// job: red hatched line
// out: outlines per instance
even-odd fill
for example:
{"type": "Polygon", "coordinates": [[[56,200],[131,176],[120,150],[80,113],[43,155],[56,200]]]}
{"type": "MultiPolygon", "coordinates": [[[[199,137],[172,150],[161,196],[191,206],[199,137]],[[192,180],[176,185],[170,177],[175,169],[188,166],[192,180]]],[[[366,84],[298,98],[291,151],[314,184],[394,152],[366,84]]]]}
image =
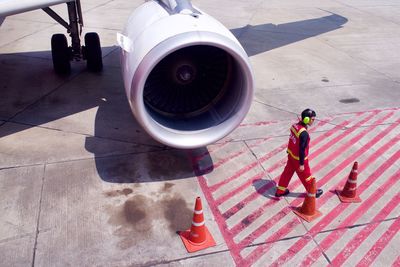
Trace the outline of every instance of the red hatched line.
{"type": "MultiPolygon", "coordinates": [[[[222,235],[228,247],[232,257],[237,265],[241,267],[240,263],[242,262],[242,258],[240,255],[240,249],[235,244],[232,237],[227,229],[227,226],[225,221],[218,209],[218,205],[209,205],[210,208],[216,221],[222,235]]],[[[213,198],[211,192],[207,190],[207,184],[206,180],[204,176],[197,176],[198,180],[198,181],[203,192],[208,203],[213,203],[213,198]]]]}
{"type": "MultiPolygon", "coordinates": [[[[326,176],[322,180],[324,184],[358,156],[365,152],[369,148],[373,145],[395,127],[392,125],[382,132],[361,149],[352,154],[349,159],[345,160],[337,167],[326,176]]],[[[257,229],[250,235],[241,241],[238,245],[240,247],[245,247],[262,234],[268,229],[275,224],[278,218],[280,219],[290,212],[285,210],[280,212],[270,219],[257,229]]],[[[269,242],[273,242],[288,234],[300,221],[295,221],[287,224],[267,240],[268,249],[273,245],[269,242]]],[[[254,261],[260,257],[264,250],[263,251],[263,247],[267,245],[262,245],[257,248],[249,255],[246,257],[246,261],[250,262],[254,261]]],[[[360,139],[370,130],[378,126],[375,125],[365,130],[352,139],[346,144],[339,149],[343,150],[350,146],[354,143],[360,139]]],[[[296,205],[300,204],[301,199],[296,199],[289,204],[296,205]]],[[[385,118],[389,117],[393,114],[388,114],[385,118]]],[[[295,181],[299,184],[301,182],[295,181]]]]}
{"type": "MultiPolygon", "coordinates": [[[[238,187],[215,200],[215,203],[218,205],[222,204],[222,203],[231,198],[240,192],[244,190],[250,185],[252,184],[254,180],[259,179],[265,176],[265,172],[263,171],[258,173],[246,182],[242,184],[238,187]]],[[[252,164],[247,167],[252,168],[253,168],[260,163],[258,162],[253,162],[252,164]],[[255,166],[253,166],[254,163],[255,166]]],[[[241,174],[250,170],[247,168],[242,168],[242,170],[238,173],[241,174]]],[[[275,154],[275,150],[270,153],[265,156],[271,157],[275,154]]],[[[236,174],[235,175],[229,178],[230,181],[232,177],[238,178],[241,175],[236,174]]],[[[277,164],[272,167],[276,167],[275,168],[279,167],[279,164],[277,164]]],[[[268,159],[264,156],[264,160],[268,159]]],[[[285,162],[281,162],[282,165],[285,162]]]]}
{"type": "MultiPolygon", "coordinates": [[[[362,139],[365,135],[378,126],[379,125],[375,125],[366,128],[351,139],[332,152],[322,160],[315,166],[313,168],[313,174],[317,172],[338,156],[349,148],[355,143],[362,139]]],[[[330,172],[322,179],[317,183],[320,185],[324,185],[330,179],[342,169],[335,168],[330,172]]],[[[341,140],[348,135],[357,129],[359,129],[355,127],[350,128],[352,129],[346,131],[334,139],[336,143],[341,140]]],[[[328,146],[324,146],[319,149],[311,154],[310,157],[311,159],[318,156],[327,149],[330,147],[328,146]]],[[[375,112],[355,125],[361,125],[365,122],[369,120],[377,114],[375,112]]],[[[300,180],[296,180],[291,186],[296,188],[301,184],[300,180]]],[[[375,137],[373,140],[376,142],[369,142],[369,147],[376,143],[380,139],[375,137]]],[[[385,120],[392,116],[393,112],[389,113],[383,118],[380,120],[385,120]]],[[[342,162],[341,167],[344,168],[348,163],[342,162]]],[[[329,142],[330,145],[335,144],[330,142],[329,142]]],[[[365,152],[365,148],[364,150],[361,154],[365,152]]]]}
{"type": "MultiPolygon", "coordinates": [[[[271,157],[280,152],[284,150],[287,146],[286,144],[283,144],[269,153],[265,155],[261,158],[259,160],[255,161],[241,169],[232,176],[220,182],[209,187],[210,192],[214,192],[217,190],[222,186],[236,179],[242,175],[243,174],[249,171],[255,167],[259,164],[262,163],[271,157]]],[[[325,136],[325,137],[329,136],[334,133],[335,133],[335,129],[343,127],[349,123],[351,122],[349,121],[345,121],[340,124],[334,128],[328,131],[329,134],[325,136]]],[[[373,114],[366,119],[360,122],[360,125],[376,115],[377,114],[373,114]]],[[[324,138],[320,136],[315,140],[316,144],[324,138]]],[[[321,126],[327,123],[328,123],[328,121],[324,121],[319,125],[321,126]]],[[[317,128],[314,128],[309,132],[316,131],[317,128]]],[[[249,186],[251,182],[243,185],[244,186],[249,186]]],[[[357,114],[358,117],[362,114],[357,114]]],[[[263,141],[265,140],[264,138],[263,141]]],[[[223,202],[222,200],[221,203],[223,202]]]]}
{"type": "MultiPolygon", "coordinates": [[[[199,170],[202,171],[206,171],[218,168],[219,167],[231,160],[247,152],[249,152],[248,147],[246,147],[237,152],[222,159],[216,163],[211,166],[210,166],[203,170],[199,170]]],[[[267,137],[269,138],[265,138],[258,140],[256,140],[258,141],[250,146],[250,147],[254,147],[259,145],[271,139],[271,137],[267,137]]],[[[214,185],[209,188],[217,188],[219,187],[215,185],[214,185]]],[[[215,189],[214,190],[211,191],[215,191],[215,189]]],[[[218,185],[220,184],[219,182],[218,185]]]]}
{"type": "MultiPolygon", "coordinates": [[[[344,210],[340,205],[328,214],[312,228],[311,228],[307,234],[310,239],[302,238],[300,239],[294,244],[282,255],[271,265],[274,266],[279,266],[284,263],[285,263],[304,247],[308,242],[312,240],[312,237],[318,233],[323,229],[337,216],[344,210]]],[[[272,236],[266,240],[267,245],[262,245],[265,247],[260,249],[258,247],[257,249],[264,253],[272,247],[273,241],[278,240],[287,234],[292,229],[301,222],[296,218],[290,221],[284,226],[280,230],[272,236]]],[[[369,187],[371,183],[377,179],[382,173],[377,171],[372,175],[370,175],[368,179],[361,185],[358,191],[362,192],[369,187]]],[[[336,195],[323,195],[320,201],[320,206],[336,195]]],[[[371,163],[366,161],[364,164],[360,165],[360,171],[366,165],[371,163]]],[[[387,164],[381,168],[387,168],[391,165],[387,164]]],[[[340,184],[340,181],[336,186],[340,184]]],[[[257,253],[254,250],[253,253],[257,253]]],[[[369,158],[372,159],[372,156],[369,158]]],[[[251,255],[247,256],[250,257],[251,255]]]]}
{"type": "MultiPolygon", "coordinates": [[[[344,211],[343,205],[339,205],[329,213],[313,227],[309,231],[308,235],[314,236],[328,225],[335,218],[342,212],[344,211]]],[[[365,190],[388,168],[394,163],[391,162],[386,162],[367,178],[358,188],[358,193],[361,194],[365,190]]],[[[291,258],[302,248],[308,243],[308,240],[303,239],[299,239],[287,252],[280,256],[274,263],[278,263],[287,262],[291,258]]],[[[365,161],[358,167],[360,172],[367,166],[376,160],[376,156],[381,154],[389,148],[395,145],[394,140],[398,141],[398,138],[395,138],[388,142],[365,161]]],[[[331,198],[336,195],[324,195],[319,202],[321,206],[327,202],[331,198]]],[[[396,157],[391,157],[392,161],[398,160],[396,157]]],[[[334,189],[342,182],[339,182],[334,189]]]]}
{"type": "MultiPolygon", "coordinates": [[[[244,204],[246,204],[255,199],[275,185],[272,183],[267,183],[256,191],[247,197],[242,201],[224,213],[223,217],[228,218],[237,212],[245,206],[244,204]]],[[[248,224],[252,222],[260,216],[261,216],[265,208],[266,208],[276,203],[275,202],[269,201],[264,205],[252,214],[248,216],[244,219],[248,224]]],[[[317,138],[315,142],[316,144],[325,138],[333,134],[337,128],[341,128],[349,123],[349,121],[344,121],[343,123],[332,129],[323,135],[321,135],[317,138]]],[[[281,161],[275,164],[265,171],[268,173],[273,171],[279,167],[285,165],[287,159],[282,159],[281,161]]],[[[240,222],[232,228],[232,234],[236,234],[247,227],[240,222]]],[[[234,195],[239,191],[242,190],[254,181],[254,178],[247,183],[243,185],[234,192],[228,195],[223,201],[234,195]]],[[[352,132],[355,128],[352,130],[348,130],[337,137],[341,138],[335,138],[335,143],[352,132]]],[[[357,125],[361,125],[370,119],[377,114],[375,113],[361,120],[357,125]]],[[[325,151],[330,146],[324,146],[323,149],[319,149],[316,153],[318,155],[325,151]]],[[[264,161],[266,157],[270,154],[276,154],[275,150],[263,157],[260,161],[264,161]]],[[[301,183],[298,179],[292,186],[296,187],[301,183]]],[[[323,166],[320,166],[316,168],[317,172],[323,166]]],[[[275,183],[277,182],[279,177],[274,178],[275,183]]],[[[280,147],[286,148],[288,146],[285,144],[280,147]]],[[[368,131],[364,131],[365,133],[368,131]]]]}
{"type": "Polygon", "coordinates": [[[380,221],[384,220],[397,206],[400,201],[400,193],[397,193],[385,207],[373,218],[371,223],[366,226],[356,235],[346,245],[341,251],[331,262],[333,266],[341,266],[354,252],[362,243],[378,226],[380,221]]]}
{"type": "Polygon", "coordinates": [[[356,265],[356,267],[360,267],[369,266],[377,257],[387,245],[395,235],[395,234],[399,232],[400,226],[400,220],[398,217],[391,225],[389,228],[374,245],[363,257],[361,261],[356,265]]]}
{"type": "MultiPolygon", "coordinates": [[[[211,149],[201,154],[194,156],[192,156],[192,161],[196,162],[199,161],[206,156],[216,151],[231,142],[231,140],[226,140],[226,141],[219,143],[215,144],[211,149]]],[[[269,122],[253,123],[240,125],[238,126],[241,127],[253,125],[255,126],[266,125],[271,124],[276,122],[275,121],[273,121],[269,122]]],[[[318,125],[315,126],[320,127],[328,123],[333,119],[331,118],[330,120],[318,121],[318,125]]],[[[259,140],[256,144],[252,144],[251,147],[261,144],[261,143],[266,141],[272,137],[266,137],[268,138],[263,138],[259,140]]],[[[364,113],[361,112],[358,112],[357,111],[356,116],[359,116],[364,113]]]]}
{"type": "MultiPolygon", "coordinates": [[[[326,176],[321,180],[324,184],[346,166],[356,158],[362,154],[377,142],[397,125],[392,124],[391,126],[387,128],[372,140],[366,145],[359,150],[355,152],[345,160],[343,161],[326,176]]],[[[285,235],[293,228],[293,224],[297,224],[301,222],[297,220],[293,220],[285,225],[278,231],[281,234],[275,234],[271,237],[267,239],[267,242],[272,242],[281,238],[285,233],[285,235]]],[[[262,253],[271,248],[272,244],[268,244],[266,245],[262,245],[256,248],[246,259],[249,261],[254,261],[260,257],[262,253]]],[[[297,248],[296,246],[292,246],[281,258],[287,257],[290,258],[294,255],[297,248]]],[[[323,205],[327,200],[333,196],[333,195],[330,196],[325,193],[319,201],[320,205],[323,205]]],[[[325,216],[324,219],[317,225],[320,225],[322,230],[325,225],[322,225],[322,222],[332,220],[329,216],[325,216]]],[[[289,204],[293,205],[295,203],[299,204],[301,200],[300,199],[296,199],[289,204]]],[[[372,161],[376,159],[376,156],[372,157],[372,155],[368,160],[372,161]]],[[[377,155],[376,151],[373,155],[377,155]]],[[[262,234],[261,233],[257,235],[257,237],[262,234]]],[[[398,139],[398,136],[393,139],[398,139]]],[[[337,186],[341,183],[340,181],[337,186]]],[[[262,226],[265,227],[265,224],[262,226]]]]}
{"type": "MultiPolygon", "coordinates": [[[[239,177],[244,173],[248,171],[258,165],[258,163],[262,163],[277,153],[285,149],[288,145],[284,144],[264,156],[258,160],[247,166],[243,168],[237,173],[233,176],[209,188],[212,191],[214,191],[223,184],[226,184],[239,177]]],[[[216,200],[216,204],[219,205],[232,197],[246,188],[253,183],[254,180],[264,176],[264,171],[256,175],[250,179],[245,183],[241,185],[235,189],[227,193],[216,200]]],[[[346,121],[341,124],[327,132],[326,134],[319,136],[314,143],[318,143],[325,138],[333,134],[337,128],[343,127],[349,123],[349,121],[346,121]]],[[[252,200],[259,196],[260,192],[264,192],[270,188],[272,184],[267,184],[261,188],[248,197],[248,201],[252,200]]],[[[282,159],[282,160],[271,167],[266,172],[272,172],[277,168],[285,165],[286,159],[282,159]]],[[[239,210],[245,206],[241,204],[233,207],[227,214],[232,215],[239,210]]],[[[359,122],[358,121],[357,125],[361,125],[365,122],[376,116],[376,111],[374,113],[368,116],[359,122]]],[[[355,130],[357,128],[353,128],[339,135],[343,138],[355,130]]],[[[320,150],[316,152],[318,155],[328,148],[326,145],[323,150],[320,150]]],[[[392,115],[388,114],[384,119],[392,115]]],[[[301,182],[298,181],[296,186],[301,182]]],[[[367,132],[367,129],[362,132],[367,132]]],[[[334,139],[337,141],[342,138],[338,139],[334,139]]],[[[316,168],[318,169],[322,167],[316,168]]]]}
{"type": "Polygon", "coordinates": [[[399,255],[392,265],[392,267],[400,267],[400,255],[399,255]]]}
{"type": "MultiPolygon", "coordinates": [[[[207,184],[206,178],[204,176],[200,175],[198,179],[202,189],[207,199],[210,204],[211,209],[218,223],[218,225],[235,261],[237,265],[244,266],[241,264],[246,264],[246,263],[250,264],[250,262],[245,262],[240,254],[240,247],[235,245],[232,234],[228,232],[226,223],[217,206],[212,204],[215,203],[212,195],[207,184]]],[[[192,162],[194,167],[196,165],[196,161],[200,159],[198,155],[196,158],[192,157],[192,162]]],[[[279,212],[285,217],[285,212],[291,212],[287,208],[279,212]]],[[[361,115],[371,111],[364,112],[352,113],[353,114],[361,115]]],[[[321,135],[316,139],[320,138],[321,139],[327,137],[321,135]]],[[[324,134],[329,132],[334,133],[333,129],[331,129],[324,134]]],[[[349,130],[345,131],[349,131],[356,127],[356,124],[349,130]]],[[[378,110],[375,112],[379,112],[383,110],[378,110]]],[[[317,127],[313,128],[313,129],[317,130],[317,127]]],[[[215,188],[214,192],[215,191],[219,188],[215,188]]],[[[225,145],[226,143],[222,144],[225,145]]],[[[313,143],[314,144],[315,140],[313,143]]]]}
{"type": "MultiPolygon", "coordinates": [[[[400,110],[400,108],[396,107],[392,108],[386,108],[378,109],[370,110],[367,112],[382,111],[396,111],[400,110]]],[[[354,114],[352,113],[354,112],[345,112],[343,113],[337,114],[337,116],[344,115],[354,114]]]]}
{"type": "MultiPolygon", "coordinates": [[[[396,178],[400,174],[400,170],[399,170],[382,185],[379,190],[375,191],[368,199],[362,202],[359,207],[338,226],[338,228],[345,227],[348,225],[351,225],[356,221],[379,199],[385,194],[381,193],[386,191],[398,181],[396,178]]],[[[343,228],[336,231],[330,233],[319,245],[318,249],[315,249],[303,260],[302,265],[305,266],[310,266],[321,254],[321,248],[325,250],[332,246],[335,242],[339,240],[341,235],[349,229],[343,228]]],[[[338,215],[334,213],[340,214],[344,209],[343,205],[339,204],[335,209],[327,215],[335,217],[338,215]]],[[[397,151],[388,161],[390,166],[399,159],[400,155],[400,151],[397,151]]],[[[362,192],[363,191],[367,188],[363,188],[362,192]]],[[[348,207],[348,205],[345,206],[348,207]]]]}

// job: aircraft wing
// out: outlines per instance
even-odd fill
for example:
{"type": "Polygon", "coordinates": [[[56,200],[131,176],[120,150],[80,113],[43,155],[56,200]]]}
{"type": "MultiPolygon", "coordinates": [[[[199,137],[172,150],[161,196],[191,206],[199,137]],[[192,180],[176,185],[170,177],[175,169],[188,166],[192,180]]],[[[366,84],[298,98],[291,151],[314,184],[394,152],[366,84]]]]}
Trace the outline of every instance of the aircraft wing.
{"type": "Polygon", "coordinates": [[[72,2],[74,0],[0,0],[0,17],[5,17],[7,16],[25,12],[50,6],[68,2],[72,2]]]}

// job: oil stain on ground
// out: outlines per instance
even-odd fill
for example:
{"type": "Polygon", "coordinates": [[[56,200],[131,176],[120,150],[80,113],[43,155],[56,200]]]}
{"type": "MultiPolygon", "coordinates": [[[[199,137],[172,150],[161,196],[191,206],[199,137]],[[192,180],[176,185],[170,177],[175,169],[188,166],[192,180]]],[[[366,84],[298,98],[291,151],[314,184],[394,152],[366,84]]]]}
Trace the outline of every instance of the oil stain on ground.
{"type": "Polygon", "coordinates": [[[172,192],[174,184],[166,182],[157,194],[158,198],[151,198],[141,194],[133,195],[131,189],[127,188],[120,190],[116,190],[104,193],[108,197],[123,197],[123,204],[116,206],[108,206],[106,210],[110,217],[108,223],[115,227],[113,234],[120,239],[117,244],[118,248],[125,250],[145,240],[150,240],[152,235],[156,234],[155,229],[164,232],[164,234],[175,235],[177,230],[185,230],[189,228],[191,223],[193,212],[188,206],[186,202],[179,193],[172,192]],[[159,229],[161,227],[164,229],[159,229]]]}

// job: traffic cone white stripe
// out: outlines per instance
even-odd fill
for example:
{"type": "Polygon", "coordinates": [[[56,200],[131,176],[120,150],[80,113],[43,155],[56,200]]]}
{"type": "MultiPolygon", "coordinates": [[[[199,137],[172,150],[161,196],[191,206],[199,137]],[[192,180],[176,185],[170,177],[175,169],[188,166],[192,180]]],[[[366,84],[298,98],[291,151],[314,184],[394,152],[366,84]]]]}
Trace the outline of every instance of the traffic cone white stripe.
{"type": "Polygon", "coordinates": [[[194,210],[194,213],[197,214],[202,214],[203,212],[203,210],[194,210]]]}
{"type": "Polygon", "coordinates": [[[357,182],[357,180],[348,179],[348,182],[354,184],[358,183],[357,182]]]}
{"type": "Polygon", "coordinates": [[[205,224],[205,221],[199,222],[201,223],[197,223],[193,221],[192,221],[192,225],[197,227],[201,226],[205,224]]]}

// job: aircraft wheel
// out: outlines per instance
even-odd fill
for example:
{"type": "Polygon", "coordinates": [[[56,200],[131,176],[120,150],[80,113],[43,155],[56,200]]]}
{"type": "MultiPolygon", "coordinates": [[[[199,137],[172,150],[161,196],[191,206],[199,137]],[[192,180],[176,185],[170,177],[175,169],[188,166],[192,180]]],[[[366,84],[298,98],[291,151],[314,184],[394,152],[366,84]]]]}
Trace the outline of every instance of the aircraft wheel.
{"type": "Polygon", "coordinates": [[[70,52],[68,46],[67,40],[64,34],[54,34],[51,39],[51,46],[52,54],[53,66],[56,73],[61,74],[66,74],[70,72],[71,71],[70,58],[70,52]]]}
{"type": "Polygon", "coordinates": [[[85,43],[84,54],[87,61],[87,68],[91,71],[97,72],[101,71],[103,67],[102,58],[102,53],[100,44],[100,40],[98,34],[94,32],[90,32],[90,33],[85,34],[85,43]]]}

